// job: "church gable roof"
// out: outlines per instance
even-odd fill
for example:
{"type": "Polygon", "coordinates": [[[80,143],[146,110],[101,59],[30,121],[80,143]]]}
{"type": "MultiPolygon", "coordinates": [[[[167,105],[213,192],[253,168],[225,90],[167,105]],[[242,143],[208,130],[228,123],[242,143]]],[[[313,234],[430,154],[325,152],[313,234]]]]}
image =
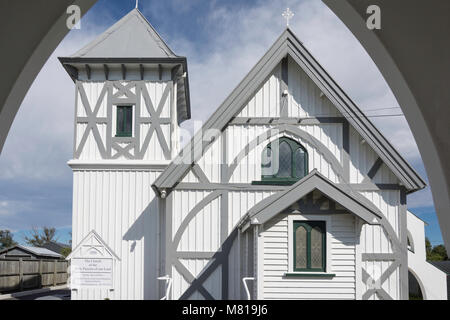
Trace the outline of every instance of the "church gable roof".
{"type": "Polygon", "coordinates": [[[306,176],[293,185],[284,190],[274,194],[260,202],[248,211],[239,224],[243,225],[245,221],[250,220],[252,224],[262,224],[268,221],[285,209],[289,208],[292,204],[315,190],[319,190],[322,194],[335,201],[352,213],[356,215],[368,223],[373,224],[379,223],[379,220],[382,219],[382,213],[367,199],[359,193],[335,184],[314,169],[306,176]]]}
{"type": "Polygon", "coordinates": [[[153,27],[138,9],[134,9],[126,15],[94,40],[77,52],[70,57],[72,58],[177,58],[175,54],[168,46],[153,27]]]}
{"type": "Polygon", "coordinates": [[[171,189],[178,183],[194,163],[199,160],[208,143],[203,140],[202,133],[212,129],[224,130],[228,124],[240,111],[247,101],[280,62],[288,55],[295,61],[342,114],[346,115],[349,122],[378,155],[381,159],[397,177],[409,192],[425,188],[425,183],[417,173],[401,156],[354,103],[320,65],[297,38],[288,27],[259,61],[225,100],[206,122],[185,147],[180,154],[161,174],[152,186],[157,192],[163,189],[171,189]]]}

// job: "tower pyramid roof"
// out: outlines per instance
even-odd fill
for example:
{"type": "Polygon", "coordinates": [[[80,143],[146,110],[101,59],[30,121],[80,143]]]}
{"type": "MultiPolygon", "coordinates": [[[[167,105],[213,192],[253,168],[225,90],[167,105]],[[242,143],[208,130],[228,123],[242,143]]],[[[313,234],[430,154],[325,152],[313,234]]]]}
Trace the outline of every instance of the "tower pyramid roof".
{"type": "Polygon", "coordinates": [[[90,43],[71,56],[73,58],[176,58],[178,57],[169,47],[141,12],[136,8],[131,11],[90,43]]]}

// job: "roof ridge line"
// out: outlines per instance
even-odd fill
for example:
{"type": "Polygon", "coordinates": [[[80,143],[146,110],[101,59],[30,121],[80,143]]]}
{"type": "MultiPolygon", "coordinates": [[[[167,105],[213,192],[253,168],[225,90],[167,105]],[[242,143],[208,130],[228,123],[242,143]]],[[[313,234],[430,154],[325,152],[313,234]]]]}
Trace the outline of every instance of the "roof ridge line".
{"type": "Polygon", "coordinates": [[[138,13],[144,20],[143,22],[147,24],[147,28],[149,26],[153,32],[154,33],[153,35],[150,31],[149,33],[152,38],[157,42],[159,47],[164,51],[165,51],[168,56],[172,55],[176,57],[179,57],[168,45],[164,40],[157,30],[156,30],[150,22],[141,11],[137,8],[136,8],[132,10],[134,10],[138,12],[138,13]],[[163,47],[158,44],[162,43],[164,47],[163,47]],[[157,39],[155,39],[155,34],[157,37],[157,39]],[[166,51],[168,50],[169,52],[166,51]]]}

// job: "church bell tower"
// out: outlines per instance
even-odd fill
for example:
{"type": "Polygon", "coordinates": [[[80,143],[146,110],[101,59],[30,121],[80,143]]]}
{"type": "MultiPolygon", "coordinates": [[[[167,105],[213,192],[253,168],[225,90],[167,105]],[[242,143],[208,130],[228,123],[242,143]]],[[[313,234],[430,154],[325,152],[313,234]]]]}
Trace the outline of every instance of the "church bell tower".
{"type": "Polygon", "coordinates": [[[179,151],[179,124],[190,117],[189,89],[186,58],[175,54],[137,8],[129,13],[89,44],[71,56],[58,58],[74,82],[76,90],[73,159],[68,162],[74,173],[73,186],[73,206],[72,241],[74,249],[93,231],[118,258],[114,263],[112,285],[81,288],[72,292],[72,299],[158,299],[161,295],[157,278],[160,274],[159,227],[158,201],[151,187],[152,183],[179,151]]]}

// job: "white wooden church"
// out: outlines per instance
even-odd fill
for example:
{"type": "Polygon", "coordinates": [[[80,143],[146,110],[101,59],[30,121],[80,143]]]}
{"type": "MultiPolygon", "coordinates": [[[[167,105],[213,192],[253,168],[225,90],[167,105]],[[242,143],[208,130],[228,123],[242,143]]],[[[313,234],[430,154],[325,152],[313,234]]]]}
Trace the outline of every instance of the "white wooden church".
{"type": "Polygon", "coordinates": [[[134,9],[92,42],[73,55],[59,59],[74,82],[76,90],[73,159],[68,162],[73,171],[73,251],[71,257],[71,299],[408,299],[408,269],[418,278],[424,295],[428,298],[441,298],[440,294],[446,290],[445,283],[428,285],[426,277],[438,272],[420,258],[416,272],[408,263],[416,233],[423,238],[423,222],[407,211],[406,194],[425,188],[425,183],[319,64],[290,29],[286,29],[190,141],[181,149],[179,141],[179,125],[191,117],[187,59],[174,53],[138,9],[134,9]],[[415,222],[415,234],[409,231],[409,220],[415,222]]]}

